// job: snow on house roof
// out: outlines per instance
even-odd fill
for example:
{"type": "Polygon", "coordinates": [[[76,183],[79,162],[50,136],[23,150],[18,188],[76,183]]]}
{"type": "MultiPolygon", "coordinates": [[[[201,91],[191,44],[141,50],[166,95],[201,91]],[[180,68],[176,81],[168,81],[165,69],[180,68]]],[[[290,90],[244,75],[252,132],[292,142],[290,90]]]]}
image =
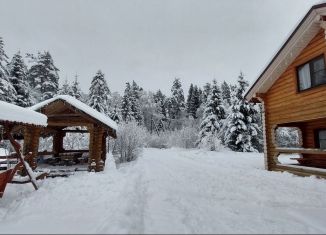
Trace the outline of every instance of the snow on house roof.
{"type": "Polygon", "coordinates": [[[20,107],[16,105],[12,104],[2,101],[0,101],[0,111],[1,109],[0,116],[0,122],[13,122],[21,124],[25,124],[39,126],[47,126],[47,117],[44,115],[28,109],[26,108],[20,107]]]}
{"type": "Polygon", "coordinates": [[[87,105],[73,97],[68,95],[59,95],[55,97],[44,101],[37,104],[29,108],[30,109],[36,111],[37,111],[55,101],[60,100],[64,101],[68,103],[72,106],[92,117],[97,120],[101,122],[107,126],[115,130],[118,128],[116,122],[115,122],[110,118],[87,105]]]}
{"type": "Polygon", "coordinates": [[[326,29],[326,2],[312,6],[311,8],[301,21],[298,24],[290,35],[277,52],[272,58],[261,74],[247,92],[245,96],[246,100],[251,100],[253,98],[259,93],[266,93],[269,89],[287,68],[295,59],[301,52],[317,34],[322,28],[326,29]]]}

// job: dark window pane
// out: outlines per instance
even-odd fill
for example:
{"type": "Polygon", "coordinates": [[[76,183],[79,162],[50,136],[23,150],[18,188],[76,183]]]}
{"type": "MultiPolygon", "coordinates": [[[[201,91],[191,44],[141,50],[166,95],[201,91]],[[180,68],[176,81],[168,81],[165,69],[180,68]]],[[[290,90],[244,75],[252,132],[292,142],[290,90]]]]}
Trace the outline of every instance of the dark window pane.
{"type": "Polygon", "coordinates": [[[320,142],[320,148],[322,149],[326,149],[326,140],[320,140],[319,144],[320,142]]]}
{"type": "Polygon", "coordinates": [[[326,72],[325,70],[321,70],[319,71],[314,73],[312,77],[313,85],[315,86],[319,85],[324,84],[326,83],[326,72]]]}
{"type": "Polygon", "coordinates": [[[325,65],[323,57],[316,59],[311,62],[312,73],[313,72],[317,72],[321,70],[324,70],[325,69],[325,65]]]}

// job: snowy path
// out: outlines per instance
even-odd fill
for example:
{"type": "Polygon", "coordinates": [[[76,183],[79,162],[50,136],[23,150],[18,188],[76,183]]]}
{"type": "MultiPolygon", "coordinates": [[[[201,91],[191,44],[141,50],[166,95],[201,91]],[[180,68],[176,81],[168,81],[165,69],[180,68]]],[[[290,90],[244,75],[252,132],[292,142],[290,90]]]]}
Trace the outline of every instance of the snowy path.
{"type": "Polygon", "coordinates": [[[96,174],[82,173],[66,179],[49,179],[44,182],[39,191],[35,192],[30,185],[21,186],[10,185],[4,197],[0,202],[0,233],[147,233],[307,233],[326,233],[325,215],[326,211],[326,180],[318,180],[313,177],[303,178],[284,173],[266,172],[263,168],[263,160],[261,155],[229,152],[217,153],[198,150],[188,150],[172,149],[166,150],[146,149],[139,160],[117,170],[111,165],[105,172],[96,174]]]}

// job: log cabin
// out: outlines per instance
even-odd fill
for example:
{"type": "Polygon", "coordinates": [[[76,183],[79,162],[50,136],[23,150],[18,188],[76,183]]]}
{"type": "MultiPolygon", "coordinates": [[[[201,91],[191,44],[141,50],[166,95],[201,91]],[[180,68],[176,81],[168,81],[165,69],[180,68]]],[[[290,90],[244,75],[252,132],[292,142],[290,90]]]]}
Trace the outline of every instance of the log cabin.
{"type": "Polygon", "coordinates": [[[29,163],[34,170],[37,166],[37,156],[47,154],[55,156],[67,157],[73,154],[87,152],[88,154],[88,170],[98,172],[104,169],[106,159],[106,155],[108,151],[107,140],[108,137],[116,138],[117,124],[107,116],[93,109],[87,105],[71,96],[65,95],[60,95],[30,107],[30,109],[41,113],[47,117],[48,123],[47,127],[43,128],[37,128],[29,129],[25,128],[23,132],[24,138],[24,153],[33,152],[32,159],[29,163]],[[89,150],[66,150],[63,146],[64,138],[67,132],[82,133],[89,133],[89,150]],[[51,136],[53,137],[53,148],[51,152],[47,153],[38,153],[39,143],[39,138],[44,137],[51,136]],[[72,130],[68,127],[85,127],[72,130]]]}
{"type": "Polygon", "coordinates": [[[263,108],[264,149],[265,169],[272,171],[287,171],[302,176],[317,175],[315,176],[326,178],[326,62],[326,3],[322,3],[314,6],[310,9],[272,59],[246,94],[245,99],[262,104],[263,108]],[[300,137],[299,146],[291,148],[283,148],[279,146],[276,140],[276,129],[285,127],[297,128],[300,137]],[[285,154],[296,154],[295,162],[290,164],[284,164],[280,162],[279,156],[285,154]]]}

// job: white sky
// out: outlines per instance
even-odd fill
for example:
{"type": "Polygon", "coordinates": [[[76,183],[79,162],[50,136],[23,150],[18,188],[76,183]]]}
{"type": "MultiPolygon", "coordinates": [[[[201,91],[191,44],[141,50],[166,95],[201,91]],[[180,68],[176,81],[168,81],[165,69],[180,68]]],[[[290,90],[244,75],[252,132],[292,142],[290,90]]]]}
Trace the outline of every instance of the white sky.
{"type": "Polygon", "coordinates": [[[88,92],[91,80],[99,68],[104,72],[111,91],[123,91],[126,81],[134,80],[147,90],[155,90],[160,89],[169,94],[172,82],[175,77],[181,78],[186,93],[190,83],[202,85],[213,79],[234,82],[241,69],[245,74],[247,79],[253,82],[302,17],[317,0],[173,0],[25,0],[0,0],[0,36],[4,38],[6,52],[10,57],[17,51],[34,53],[44,50],[49,50],[60,72],[61,82],[67,77],[72,81],[75,73],[79,74],[82,89],[88,92]]]}

